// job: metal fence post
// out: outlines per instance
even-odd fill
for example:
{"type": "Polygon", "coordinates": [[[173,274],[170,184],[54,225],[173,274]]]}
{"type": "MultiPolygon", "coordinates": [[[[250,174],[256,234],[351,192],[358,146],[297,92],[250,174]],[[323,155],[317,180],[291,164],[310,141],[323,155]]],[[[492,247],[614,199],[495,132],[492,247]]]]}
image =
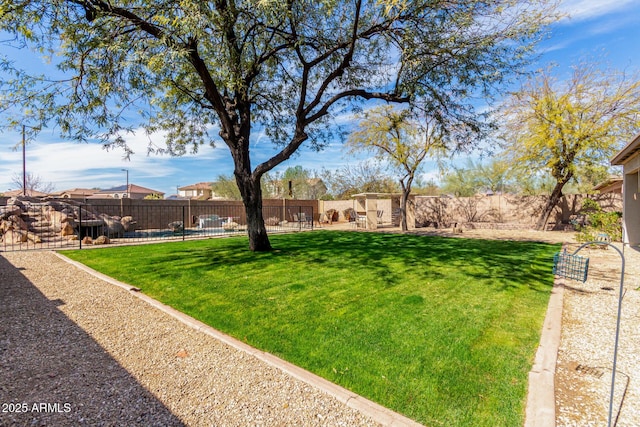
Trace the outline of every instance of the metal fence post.
{"type": "Polygon", "coordinates": [[[82,249],[82,205],[80,205],[79,208],[79,216],[78,214],[79,222],[78,230],[79,244],[79,249],[82,249]]]}
{"type": "Polygon", "coordinates": [[[187,222],[186,223],[185,212],[185,207],[186,206],[182,205],[182,239],[184,242],[185,238],[185,230],[187,222]]]}

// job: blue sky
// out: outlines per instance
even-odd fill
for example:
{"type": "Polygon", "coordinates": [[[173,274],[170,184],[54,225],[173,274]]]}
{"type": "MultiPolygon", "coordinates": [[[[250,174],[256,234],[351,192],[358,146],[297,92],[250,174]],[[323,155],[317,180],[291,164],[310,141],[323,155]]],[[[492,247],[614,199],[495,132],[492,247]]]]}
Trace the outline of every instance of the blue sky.
{"type": "MultiPolygon", "coordinates": [[[[219,174],[231,175],[233,169],[231,157],[227,148],[221,142],[215,149],[204,145],[197,153],[178,157],[147,155],[148,138],[141,132],[127,140],[135,153],[126,161],[121,150],[105,151],[100,144],[84,144],[61,140],[54,130],[45,129],[27,145],[26,165],[28,171],[39,177],[44,182],[53,184],[58,191],[73,188],[108,188],[126,183],[126,169],[132,183],[170,194],[176,194],[176,187],[204,181],[214,181],[219,174]]],[[[635,71],[640,69],[640,0],[563,0],[560,9],[570,16],[552,26],[550,38],[539,45],[539,57],[533,69],[546,67],[550,62],[558,65],[556,72],[560,78],[570,75],[570,67],[585,58],[593,58],[613,68],[635,71]]],[[[287,167],[299,165],[311,170],[336,169],[352,161],[343,151],[340,143],[333,143],[320,153],[303,148],[299,153],[275,169],[283,172],[287,167]]],[[[7,132],[0,135],[0,192],[18,188],[12,183],[13,177],[22,175],[22,151],[13,149],[21,143],[21,135],[7,132]]],[[[252,147],[254,165],[271,156],[274,152],[270,142],[259,135],[255,135],[252,147]]],[[[424,170],[424,179],[438,179],[438,171],[434,162],[426,162],[424,170]]]]}

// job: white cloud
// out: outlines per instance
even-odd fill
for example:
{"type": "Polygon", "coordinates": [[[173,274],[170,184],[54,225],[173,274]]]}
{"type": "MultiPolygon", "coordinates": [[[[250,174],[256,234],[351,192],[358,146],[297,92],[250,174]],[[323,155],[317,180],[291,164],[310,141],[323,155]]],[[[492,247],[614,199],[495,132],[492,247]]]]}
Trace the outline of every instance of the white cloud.
{"type": "Polygon", "coordinates": [[[621,11],[637,3],[637,0],[617,0],[613,1],[603,0],[563,0],[560,5],[560,11],[567,14],[569,19],[574,22],[593,19],[621,11]]]}
{"type": "MultiPolygon", "coordinates": [[[[121,148],[104,149],[100,143],[85,143],[67,142],[56,140],[45,134],[37,137],[26,146],[26,171],[39,177],[45,183],[53,183],[58,191],[75,187],[104,188],[125,184],[126,174],[122,169],[128,170],[130,182],[145,186],[143,182],[180,173],[173,156],[165,155],[147,154],[150,139],[142,129],[126,138],[127,143],[134,153],[128,160],[124,158],[125,152],[121,148]]],[[[20,136],[5,138],[0,142],[0,192],[16,188],[12,183],[14,177],[22,175],[22,150],[12,150],[15,143],[8,142],[15,139],[20,140],[20,136]]],[[[227,155],[226,147],[213,148],[206,145],[200,147],[197,154],[188,153],[181,157],[187,160],[194,159],[212,162],[222,159],[227,155]]],[[[163,143],[163,135],[153,135],[151,140],[158,144],[163,143]]]]}

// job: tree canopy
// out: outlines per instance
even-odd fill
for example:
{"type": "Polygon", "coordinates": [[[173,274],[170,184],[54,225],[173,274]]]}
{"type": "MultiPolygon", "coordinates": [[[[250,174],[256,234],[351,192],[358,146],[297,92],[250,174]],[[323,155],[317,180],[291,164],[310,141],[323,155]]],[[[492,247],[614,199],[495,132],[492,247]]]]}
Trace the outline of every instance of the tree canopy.
{"type": "Polygon", "coordinates": [[[514,190],[517,184],[517,177],[513,175],[514,171],[510,164],[499,158],[495,158],[487,162],[475,162],[470,159],[465,167],[455,167],[444,175],[443,191],[461,197],[467,197],[474,196],[480,192],[502,193],[514,190]]]}
{"type": "Polygon", "coordinates": [[[424,160],[428,155],[434,157],[447,151],[447,140],[443,136],[445,127],[430,117],[426,118],[424,125],[420,126],[411,116],[411,111],[407,109],[397,110],[390,106],[382,106],[366,112],[362,115],[357,129],[350,134],[348,142],[352,152],[371,151],[382,161],[386,161],[395,173],[402,190],[400,206],[401,220],[401,227],[405,232],[408,228],[407,219],[407,205],[414,179],[424,160]]]}
{"type": "Polygon", "coordinates": [[[556,81],[548,70],[538,73],[506,101],[504,108],[505,127],[502,137],[507,144],[507,154],[511,164],[518,165],[532,171],[542,171],[554,178],[554,188],[537,224],[538,229],[544,229],[552,211],[562,195],[563,189],[581,170],[586,176],[599,166],[608,164],[611,157],[631,135],[635,135],[640,129],[640,76],[630,76],[614,70],[601,70],[594,64],[583,63],[573,69],[571,78],[563,82],[556,81]]]}
{"type": "Polygon", "coordinates": [[[40,76],[19,69],[19,65],[3,59],[2,110],[10,113],[17,104],[19,117],[5,122],[16,125],[26,113],[31,124],[58,126],[63,136],[82,141],[100,139],[106,144],[127,148],[127,133],[142,126],[152,138],[162,138],[167,148],[156,143],[151,146],[177,155],[220,140],[229,147],[234,163],[234,175],[247,212],[247,225],[251,250],[271,249],[262,218],[260,177],[290,157],[304,143],[317,150],[337,136],[331,118],[359,107],[364,100],[407,103],[429,110],[438,121],[453,117],[469,124],[469,129],[479,129],[480,115],[473,109],[473,95],[490,96],[508,77],[520,71],[545,24],[554,18],[547,0],[440,0],[262,1],[220,0],[212,1],[0,0],[0,30],[15,36],[6,43],[30,48],[50,56],[64,77],[40,76]],[[277,148],[269,159],[254,165],[251,154],[251,138],[254,127],[260,127],[277,148]]]}
{"type": "Polygon", "coordinates": [[[365,161],[361,162],[348,164],[334,171],[324,170],[322,174],[323,179],[329,188],[329,193],[337,199],[348,199],[355,194],[368,192],[379,193],[393,193],[399,191],[399,187],[396,181],[386,174],[383,167],[377,162],[371,161],[365,161]]]}

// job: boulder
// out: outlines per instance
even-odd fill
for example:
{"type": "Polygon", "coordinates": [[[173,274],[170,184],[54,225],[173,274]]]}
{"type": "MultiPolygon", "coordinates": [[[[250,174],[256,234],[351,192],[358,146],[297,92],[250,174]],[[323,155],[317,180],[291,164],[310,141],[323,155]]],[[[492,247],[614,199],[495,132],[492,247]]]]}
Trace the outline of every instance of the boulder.
{"type": "Polygon", "coordinates": [[[110,243],[110,239],[106,236],[102,235],[102,236],[97,237],[93,242],[94,245],[101,245],[108,244],[110,243]]]}
{"type": "Polygon", "coordinates": [[[277,217],[270,217],[266,219],[265,220],[265,225],[270,226],[276,226],[280,224],[280,219],[277,217]]]}
{"type": "Polygon", "coordinates": [[[93,243],[93,239],[89,236],[85,236],[82,240],[81,243],[87,245],[89,245],[93,243]]]}
{"type": "Polygon", "coordinates": [[[75,230],[72,224],[68,222],[66,222],[62,227],[61,232],[60,230],[60,235],[64,237],[67,236],[73,235],[75,234],[75,230]]]}
{"type": "Polygon", "coordinates": [[[68,215],[62,212],[56,211],[49,207],[49,210],[45,212],[45,218],[47,218],[52,228],[56,231],[60,231],[63,227],[64,223],[68,222],[69,218],[68,215]]]}
{"type": "Polygon", "coordinates": [[[125,229],[120,220],[117,220],[110,216],[105,214],[101,214],[100,217],[103,221],[105,225],[105,232],[107,236],[112,237],[123,237],[125,229]]]}
{"type": "Polygon", "coordinates": [[[36,234],[31,232],[27,232],[26,235],[27,239],[31,241],[36,244],[42,243],[42,240],[40,236],[36,234]]]}
{"type": "Polygon", "coordinates": [[[134,219],[130,216],[124,216],[126,217],[122,217],[120,221],[123,227],[125,232],[128,231],[134,231],[137,224],[137,222],[133,220],[134,219]]]}
{"type": "Polygon", "coordinates": [[[27,224],[20,216],[16,215],[12,215],[7,219],[14,224],[13,227],[14,230],[28,230],[28,226],[27,224]]]}
{"type": "Polygon", "coordinates": [[[23,214],[22,213],[22,209],[18,206],[12,205],[8,205],[10,206],[1,206],[0,209],[0,219],[5,219],[10,217],[10,216],[23,214]]]}
{"type": "Polygon", "coordinates": [[[7,220],[3,220],[1,221],[0,222],[0,234],[1,234],[13,229],[13,223],[7,220]]]}
{"type": "Polygon", "coordinates": [[[232,222],[225,222],[222,227],[226,231],[233,231],[238,230],[239,224],[235,222],[231,221],[232,222]]]}
{"type": "Polygon", "coordinates": [[[20,232],[20,231],[11,230],[3,234],[3,242],[6,244],[14,244],[27,242],[27,234],[25,233],[20,232]]]}
{"type": "Polygon", "coordinates": [[[168,228],[173,232],[179,232],[183,231],[184,227],[183,226],[183,222],[181,221],[175,221],[168,224],[168,228]]]}

